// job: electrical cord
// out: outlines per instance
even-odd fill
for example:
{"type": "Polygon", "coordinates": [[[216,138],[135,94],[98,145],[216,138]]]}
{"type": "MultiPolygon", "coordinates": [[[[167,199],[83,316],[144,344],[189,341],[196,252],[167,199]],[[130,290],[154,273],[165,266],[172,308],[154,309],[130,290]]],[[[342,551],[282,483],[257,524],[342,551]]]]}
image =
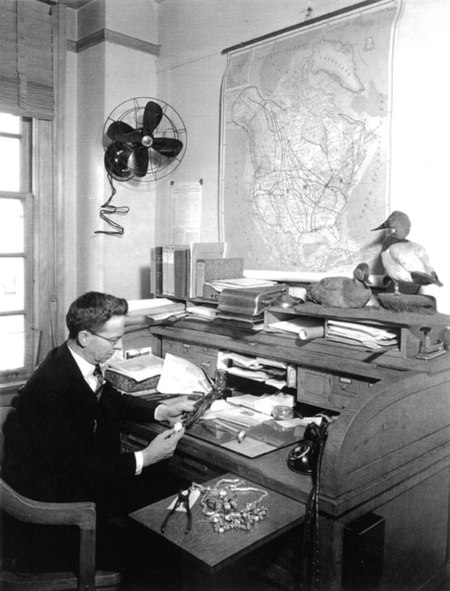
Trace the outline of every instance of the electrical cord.
{"type": "Polygon", "coordinates": [[[328,420],[324,420],[324,424],[318,429],[319,433],[317,443],[316,441],[317,448],[315,462],[312,473],[313,485],[307,501],[301,547],[299,582],[300,580],[299,591],[319,591],[320,579],[320,540],[319,517],[319,507],[321,472],[321,463],[327,435],[328,420]]]}
{"type": "Polygon", "coordinates": [[[116,235],[120,236],[124,234],[124,228],[118,223],[107,216],[118,214],[124,215],[128,213],[130,208],[127,206],[121,206],[117,207],[110,204],[114,196],[117,192],[112,181],[112,177],[109,173],[107,176],[111,189],[111,194],[108,200],[100,206],[100,218],[113,228],[113,230],[97,230],[93,233],[98,234],[116,235]]]}

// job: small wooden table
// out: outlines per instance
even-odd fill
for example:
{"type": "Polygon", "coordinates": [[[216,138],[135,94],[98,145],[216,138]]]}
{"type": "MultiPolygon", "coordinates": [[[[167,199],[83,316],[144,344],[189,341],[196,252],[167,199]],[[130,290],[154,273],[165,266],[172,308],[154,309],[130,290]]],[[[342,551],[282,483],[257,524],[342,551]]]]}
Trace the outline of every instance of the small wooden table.
{"type": "MultiPolygon", "coordinates": [[[[214,576],[217,572],[233,563],[238,559],[298,525],[303,521],[305,512],[305,505],[290,498],[271,490],[266,489],[246,479],[240,479],[244,482],[243,486],[255,487],[268,493],[264,498],[261,504],[267,508],[267,516],[263,520],[256,523],[247,531],[231,529],[222,533],[215,533],[212,525],[202,513],[200,497],[192,508],[192,526],[190,532],[184,533],[187,521],[186,513],[177,511],[172,515],[166,527],[165,533],[161,534],[160,529],[169,507],[177,495],[162,500],[131,513],[130,517],[151,530],[164,537],[185,552],[199,560],[210,576],[214,576]]],[[[238,479],[236,475],[228,473],[201,485],[207,487],[214,487],[219,480],[226,479],[238,479]]]]}

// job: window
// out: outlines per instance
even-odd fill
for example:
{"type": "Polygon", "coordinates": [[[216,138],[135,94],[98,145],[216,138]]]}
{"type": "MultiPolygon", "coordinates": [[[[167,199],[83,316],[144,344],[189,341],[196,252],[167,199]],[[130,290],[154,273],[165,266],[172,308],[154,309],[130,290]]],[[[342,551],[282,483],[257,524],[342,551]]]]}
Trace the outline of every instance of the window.
{"type": "Polygon", "coordinates": [[[32,216],[30,139],[31,131],[31,120],[7,114],[0,113],[0,297],[0,380],[3,384],[21,379],[32,369],[33,362],[32,311],[32,216]]]}

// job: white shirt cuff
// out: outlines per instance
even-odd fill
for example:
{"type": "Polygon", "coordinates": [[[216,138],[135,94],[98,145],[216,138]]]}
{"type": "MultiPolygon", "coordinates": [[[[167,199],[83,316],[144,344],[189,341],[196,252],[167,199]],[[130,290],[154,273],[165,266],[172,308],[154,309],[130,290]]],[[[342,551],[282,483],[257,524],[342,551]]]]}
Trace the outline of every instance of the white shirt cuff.
{"type": "Polygon", "coordinates": [[[136,466],[135,471],[135,475],[137,476],[141,474],[143,469],[143,461],[144,463],[143,457],[143,453],[140,451],[134,452],[135,454],[136,466]]]}
{"type": "Polygon", "coordinates": [[[166,405],[160,404],[161,405],[157,406],[154,412],[154,417],[157,421],[161,420],[159,416],[158,415],[161,408],[166,405]]]}

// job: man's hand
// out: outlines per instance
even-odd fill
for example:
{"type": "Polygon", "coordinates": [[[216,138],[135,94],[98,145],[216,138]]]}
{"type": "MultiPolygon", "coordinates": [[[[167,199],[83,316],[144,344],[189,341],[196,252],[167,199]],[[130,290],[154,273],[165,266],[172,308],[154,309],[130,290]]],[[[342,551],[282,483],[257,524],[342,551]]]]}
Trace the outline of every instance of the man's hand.
{"type": "Polygon", "coordinates": [[[182,420],[184,414],[191,412],[195,409],[196,401],[194,400],[189,400],[186,398],[181,399],[183,400],[178,400],[175,402],[170,403],[169,401],[165,402],[158,410],[158,418],[163,421],[167,421],[172,425],[182,420]]]}
{"type": "Polygon", "coordinates": [[[156,436],[147,447],[142,450],[143,458],[143,465],[144,467],[172,457],[176,448],[178,442],[185,432],[185,430],[182,426],[181,429],[176,430],[172,429],[166,430],[156,436]]]}

